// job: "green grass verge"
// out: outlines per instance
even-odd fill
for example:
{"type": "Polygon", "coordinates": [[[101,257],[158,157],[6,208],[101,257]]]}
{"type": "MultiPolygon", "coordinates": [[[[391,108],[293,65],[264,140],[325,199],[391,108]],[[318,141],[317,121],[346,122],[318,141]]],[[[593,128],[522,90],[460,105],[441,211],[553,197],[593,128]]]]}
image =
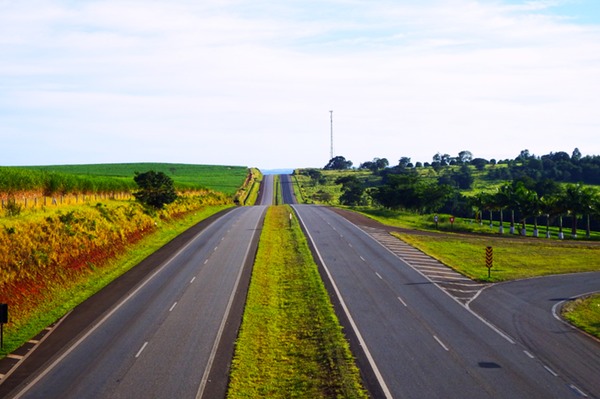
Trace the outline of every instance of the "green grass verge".
{"type": "Polygon", "coordinates": [[[248,206],[255,205],[257,200],[260,189],[261,184],[264,178],[260,170],[252,168],[252,172],[254,176],[256,176],[253,180],[248,190],[248,194],[244,199],[242,204],[248,206]]]}
{"type": "Polygon", "coordinates": [[[579,328],[600,339],[600,293],[592,295],[577,299],[573,301],[567,302],[563,308],[562,314],[564,318],[579,328]]]}
{"type": "Polygon", "coordinates": [[[434,236],[393,233],[393,234],[459,272],[473,279],[483,281],[501,281],[548,275],[600,270],[600,246],[593,243],[577,242],[573,241],[565,242],[550,241],[543,239],[496,237],[482,237],[453,234],[442,234],[434,236]],[[493,265],[491,269],[491,278],[488,280],[488,270],[485,263],[486,246],[493,246],[493,265]]]}
{"type": "Polygon", "coordinates": [[[244,316],[237,343],[231,371],[228,398],[366,398],[367,394],[361,386],[359,374],[311,254],[306,241],[296,219],[289,220],[290,207],[285,206],[271,206],[267,212],[251,280],[244,316]]]}
{"type": "Polygon", "coordinates": [[[155,232],[131,246],[129,250],[93,272],[84,276],[70,289],[61,291],[45,304],[44,308],[38,310],[31,320],[14,333],[5,329],[4,346],[0,351],[0,359],[18,348],[45,328],[55,322],[78,305],[106,286],[115,279],[129,270],[187,229],[216,213],[233,205],[220,205],[218,206],[208,206],[181,219],[164,224],[155,232]]]}

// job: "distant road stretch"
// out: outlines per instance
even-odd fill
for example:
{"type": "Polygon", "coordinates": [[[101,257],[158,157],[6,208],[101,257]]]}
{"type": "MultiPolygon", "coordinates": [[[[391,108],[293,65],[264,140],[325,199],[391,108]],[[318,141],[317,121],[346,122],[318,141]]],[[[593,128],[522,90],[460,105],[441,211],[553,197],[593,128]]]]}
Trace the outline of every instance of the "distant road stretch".
{"type": "MultiPolygon", "coordinates": [[[[253,260],[254,250],[266,206],[238,207],[217,220],[196,236],[153,273],[142,281],[108,313],[94,323],[67,348],[12,394],[17,398],[199,398],[223,397],[226,386],[215,390],[211,385],[216,379],[220,383],[227,380],[226,374],[211,379],[211,367],[218,361],[222,336],[230,333],[232,319],[241,319],[241,308],[236,315],[231,314],[233,302],[239,301],[239,291],[245,291],[253,260]]],[[[235,335],[228,337],[233,345],[235,335]]]]}
{"type": "Polygon", "coordinates": [[[264,175],[263,178],[262,184],[261,184],[258,198],[257,205],[272,205],[274,196],[274,175],[264,175]]]}
{"type": "Polygon", "coordinates": [[[285,204],[293,204],[297,203],[294,193],[293,188],[293,183],[291,175],[280,175],[280,180],[283,202],[285,204]]]}

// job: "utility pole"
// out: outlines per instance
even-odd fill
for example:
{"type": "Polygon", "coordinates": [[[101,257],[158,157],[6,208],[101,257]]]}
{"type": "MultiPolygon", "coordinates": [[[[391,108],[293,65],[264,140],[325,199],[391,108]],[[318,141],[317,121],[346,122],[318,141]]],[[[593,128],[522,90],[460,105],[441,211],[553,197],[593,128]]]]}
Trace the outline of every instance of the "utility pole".
{"type": "Polygon", "coordinates": [[[328,111],[330,112],[330,159],[333,159],[334,155],[333,146],[333,110],[328,111]]]}

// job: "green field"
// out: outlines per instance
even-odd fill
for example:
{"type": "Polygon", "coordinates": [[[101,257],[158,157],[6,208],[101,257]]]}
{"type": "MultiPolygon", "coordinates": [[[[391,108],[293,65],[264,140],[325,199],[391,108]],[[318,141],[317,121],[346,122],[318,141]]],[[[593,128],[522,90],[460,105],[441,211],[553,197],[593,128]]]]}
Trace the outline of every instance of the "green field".
{"type": "Polygon", "coordinates": [[[207,188],[229,194],[234,194],[242,185],[248,173],[248,168],[240,166],[229,166],[201,165],[170,163],[117,163],[115,164],[59,165],[18,167],[22,169],[51,172],[81,176],[120,178],[132,180],[136,171],[141,173],[151,170],[163,172],[172,178],[178,188],[183,189],[207,188]]]}

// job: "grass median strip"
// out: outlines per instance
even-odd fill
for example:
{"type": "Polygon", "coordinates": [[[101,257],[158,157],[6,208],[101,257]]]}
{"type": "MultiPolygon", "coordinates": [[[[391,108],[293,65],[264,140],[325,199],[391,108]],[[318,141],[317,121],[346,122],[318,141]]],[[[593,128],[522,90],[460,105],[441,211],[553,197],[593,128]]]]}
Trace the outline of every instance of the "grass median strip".
{"type": "Polygon", "coordinates": [[[359,373],[314,262],[305,238],[295,218],[290,222],[290,208],[286,206],[271,206],[267,212],[251,281],[243,320],[236,346],[227,398],[255,398],[259,397],[280,398],[367,398],[366,392],[362,387],[359,373]]]}

